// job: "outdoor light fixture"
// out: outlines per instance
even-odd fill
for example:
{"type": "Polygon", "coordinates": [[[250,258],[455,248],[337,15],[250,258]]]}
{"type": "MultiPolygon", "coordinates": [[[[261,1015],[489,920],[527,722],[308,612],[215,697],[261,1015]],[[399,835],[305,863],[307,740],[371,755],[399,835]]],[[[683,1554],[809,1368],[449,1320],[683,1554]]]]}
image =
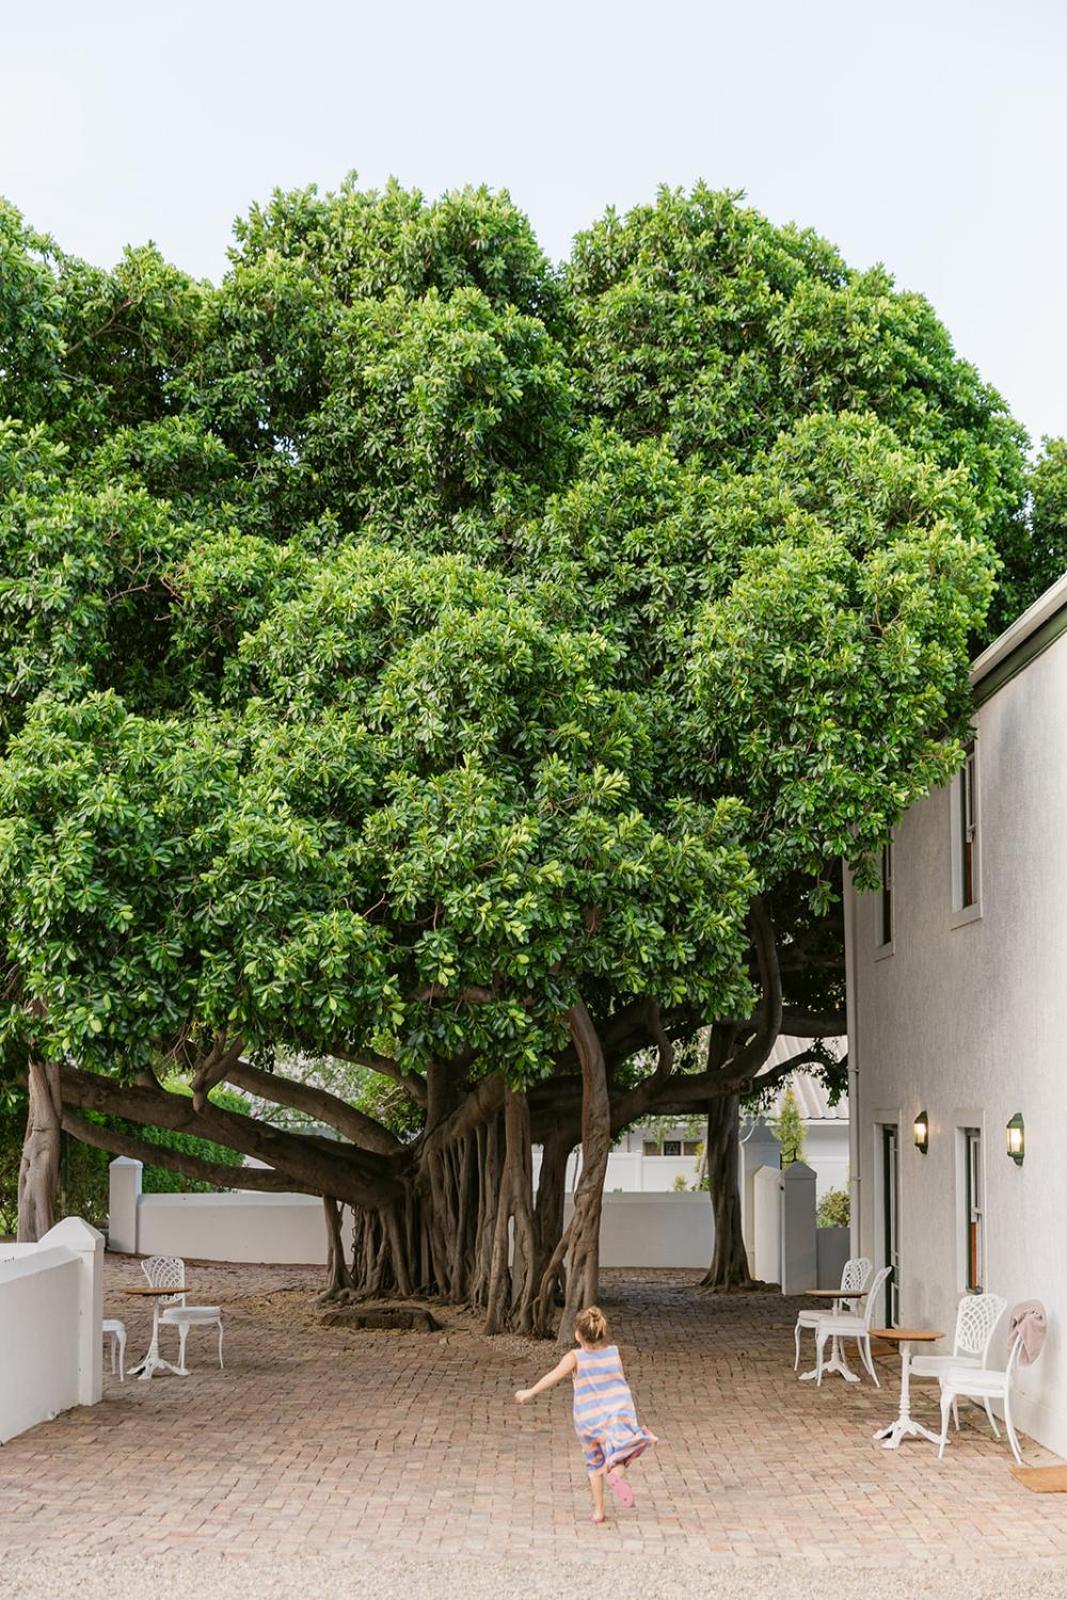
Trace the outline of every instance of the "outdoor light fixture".
{"type": "Polygon", "coordinates": [[[1023,1164],[1025,1152],[1025,1131],[1023,1118],[1020,1113],[1015,1113],[1006,1125],[1006,1142],[1007,1154],[1019,1167],[1023,1164]]]}
{"type": "Polygon", "coordinates": [[[927,1153],[929,1145],[929,1125],[927,1113],[925,1109],[918,1113],[914,1122],[914,1141],[917,1149],[923,1154],[927,1153]]]}

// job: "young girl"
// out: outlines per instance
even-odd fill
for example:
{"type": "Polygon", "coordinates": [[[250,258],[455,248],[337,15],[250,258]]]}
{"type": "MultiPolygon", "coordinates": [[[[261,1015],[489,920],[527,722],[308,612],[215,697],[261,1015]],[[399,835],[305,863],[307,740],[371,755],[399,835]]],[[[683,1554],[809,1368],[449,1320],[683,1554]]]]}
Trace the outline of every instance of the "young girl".
{"type": "Polygon", "coordinates": [[[573,1413],[575,1426],[585,1457],[593,1504],[592,1522],[599,1525],[605,1521],[604,1477],[623,1507],[634,1505],[634,1493],[625,1476],[628,1465],[658,1440],[638,1424],[633,1399],[624,1375],[617,1345],[607,1343],[607,1322],[601,1310],[594,1305],[581,1312],[576,1321],[575,1335],[579,1348],[568,1352],[556,1367],[531,1388],[517,1391],[514,1399],[521,1405],[571,1375],[574,1388],[573,1413]]]}

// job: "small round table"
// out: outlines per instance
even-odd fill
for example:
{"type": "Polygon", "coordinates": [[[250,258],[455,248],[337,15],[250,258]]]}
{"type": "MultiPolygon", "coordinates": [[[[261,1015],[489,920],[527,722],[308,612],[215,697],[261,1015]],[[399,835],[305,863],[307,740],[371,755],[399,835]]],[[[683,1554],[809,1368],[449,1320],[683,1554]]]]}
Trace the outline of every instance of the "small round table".
{"type": "MultiPolygon", "coordinates": [[[[848,1382],[854,1383],[860,1381],[859,1376],[851,1370],[847,1362],[839,1337],[835,1335],[832,1339],[829,1361],[823,1367],[823,1376],[838,1372],[848,1382]]],[[[831,1309],[834,1314],[838,1309],[838,1303],[844,1301],[856,1301],[866,1296],[867,1290],[845,1291],[838,1289],[813,1289],[806,1292],[805,1297],[835,1302],[831,1309]]],[[[818,1377],[818,1367],[800,1375],[800,1381],[812,1381],[818,1377]]]]}
{"type": "Polygon", "coordinates": [[[187,1372],[163,1359],[159,1350],[159,1325],[160,1303],[161,1298],[181,1296],[187,1292],[184,1286],[156,1287],[144,1285],[126,1287],[124,1293],[130,1296],[154,1298],[151,1342],[143,1360],[130,1369],[130,1376],[138,1375],[143,1380],[149,1380],[157,1370],[165,1370],[180,1376],[186,1376],[187,1372]]]}
{"type": "Polygon", "coordinates": [[[916,1343],[930,1344],[944,1337],[943,1332],[925,1329],[883,1328],[871,1330],[871,1336],[899,1345],[901,1360],[901,1383],[899,1412],[895,1422],[875,1432],[874,1438],[882,1441],[885,1449],[897,1449],[905,1437],[920,1437],[939,1445],[940,1437],[914,1420],[910,1414],[910,1385],[909,1381],[911,1346],[916,1343]]]}

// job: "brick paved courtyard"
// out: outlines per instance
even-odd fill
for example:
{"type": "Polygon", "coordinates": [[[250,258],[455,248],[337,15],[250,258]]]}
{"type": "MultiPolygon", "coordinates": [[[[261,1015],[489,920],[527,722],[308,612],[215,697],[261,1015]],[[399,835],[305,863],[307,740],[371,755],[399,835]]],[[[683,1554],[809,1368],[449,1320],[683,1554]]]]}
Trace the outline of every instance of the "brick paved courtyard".
{"type": "MultiPolygon", "coordinates": [[[[213,1365],[211,1335],[191,1336],[192,1377],[119,1382],[107,1375],[102,1405],[61,1416],[0,1449],[0,1556],[86,1557],[141,1550],[275,1558],[428,1553],[437,1557],[539,1555],[565,1561],[588,1556],[701,1557],[716,1563],[908,1563],[931,1560],[1064,1561],[1067,1584],[1067,1497],[1030,1495],[1009,1475],[1009,1453],[965,1414],[964,1432],[941,1465],[923,1442],[890,1454],[871,1442],[872,1429],[896,1414],[896,1362],[879,1363],[884,1387],[797,1384],[792,1373],[792,1303],[773,1296],[702,1298],[693,1291],[694,1274],[605,1274],[603,1298],[621,1345],[641,1415],[664,1442],[635,1472],[638,1506],[601,1529],[590,1526],[584,1477],[563,1389],[519,1411],[510,1395],[549,1364],[551,1349],[510,1340],[490,1344],[458,1316],[443,1334],[358,1333],[321,1327],[311,1297],[320,1275],[308,1269],[203,1266],[189,1270],[196,1299],[221,1299],[227,1316],[226,1372],[213,1365]]],[[[107,1310],[128,1322],[131,1363],[147,1344],[148,1310],[120,1292],[139,1278],[135,1261],[109,1259],[107,1310]]],[[[923,1385],[918,1406],[933,1418],[935,1389],[923,1385]]]]}

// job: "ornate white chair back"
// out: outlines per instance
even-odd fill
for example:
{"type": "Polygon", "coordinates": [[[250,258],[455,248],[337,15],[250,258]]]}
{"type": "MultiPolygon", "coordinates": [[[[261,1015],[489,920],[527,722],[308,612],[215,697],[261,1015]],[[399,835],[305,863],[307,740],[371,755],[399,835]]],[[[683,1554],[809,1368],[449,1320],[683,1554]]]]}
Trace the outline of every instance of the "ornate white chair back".
{"type": "Polygon", "coordinates": [[[158,1303],[164,1305],[178,1303],[185,1306],[186,1296],[182,1289],[185,1279],[184,1259],[175,1257],[154,1256],[142,1261],[142,1269],[150,1286],[154,1288],[167,1289],[172,1288],[179,1292],[160,1296],[158,1303]]]}
{"type": "Polygon", "coordinates": [[[868,1292],[864,1314],[864,1325],[866,1329],[870,1328],[874,1319],[874,1315],[880,1292],[891,1273],[892,1267],[886,1266],[879,1270],[875,1275],[868,1292]]]}
{"type": "Polygon", "coordinates": [[[1006,1301],[996,1294],[987,1293],[976,1295],[965,1295],[959,1303],[953,1354],[977,1357],[982,1368],[987,1367],[990,1348],[994,1334],[1007,1305],[1006,1301]]]}
{"type": "Polygon", "coordinates": [[[843,1292],[858,1292],[865,1287],[872,1268],[872,1263],[866,1257],[848,1259],[844,1266],[841,1279],[840,1287],[843,1292]]]}

